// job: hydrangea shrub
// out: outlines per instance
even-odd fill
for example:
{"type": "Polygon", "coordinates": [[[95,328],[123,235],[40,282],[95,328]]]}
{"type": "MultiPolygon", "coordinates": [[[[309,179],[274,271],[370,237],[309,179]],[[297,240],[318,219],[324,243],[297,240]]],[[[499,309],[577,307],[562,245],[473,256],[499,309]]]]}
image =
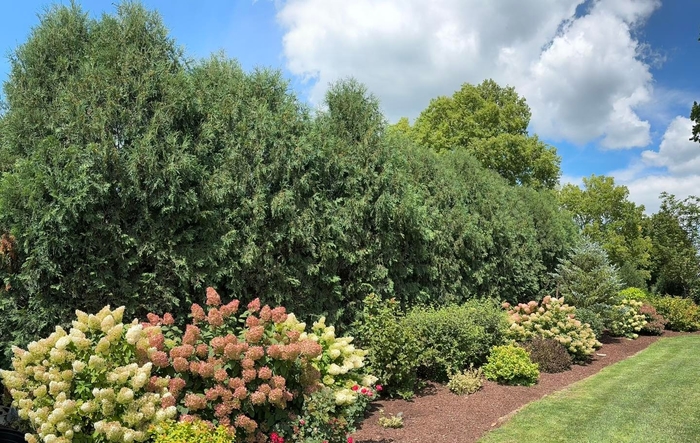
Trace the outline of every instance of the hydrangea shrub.
{"type": "Polygon", "coordinates": [[[183,332],[171,326],[172,321],[167,314],[162,318],[149,313],[149,324],[145,331],[156,350],[148,355],[162,381],[166,379],[173,396],[169,402],[184,412],[181,420],[189,421],[196,419],[230,428],[244,441],[267,441],[268,435],[274,428],[279,435],[292,429],[292,420],[302,412],[306,396],[325,386],[332,392],[338,415],[347,411],[343,408],[355,404],[360,398],[352,388],[361,383],[364,389],[377,381],[363,372],[364,352],[354,347],[350,337],[336,338],[334,328],[326,325],[323,319],[315,323],[310,332],[306,332],[306,325],[282,307],[261,306],[260,299],[255,299],[243,309],[237,299],[224,305],[215,289],[207,288],[206,308],[195,303],[191,308],[191,320],[183,332]]]}
{"type": "Polygon", "coordinates": [[[577,309],[564,303],[564,298],[556,298],[547,295],[540,303],[533,301],[512,306],[504,302],[503,307],[507,309],[510,325],[507,336],[512,339],[519,342],[525,342],[535,338],[553,338],[563,345],[571,355],[575,361],[585,361],[602,345],[596,338],[595,334],[590,327],[574,317],[577,309]]]}
{"type": "Polygon", "coordinates": [[[639,312],[643,304],[641,301],[630,299],[623,299],[621,303],[612,307],[608,313],[609,323],[609,331],[610,335],[619,337],[638,338],[638,333],[647,322],[645,316],[639,312]]]}
{"type": "Polygon", "coordinates": [[[68,333],[59,326],[46,338],[29,343],[26,350],[14,347],[13,370],[0,372],[5,385],[9,388],[21,418],[28,420],[36,432],[25,435],[26,442],[66,443],[76,441],[142,442],[148,440],[148,427],[175,417],[177,411],[172,403],[174,398],[167,388],[167,383],[153,383],[152,373],[153,365],[142,357],[155,350],[148,345],[148,339],[141,325],[136,320],[128,326],[122,323],[124,306],[113,310],[108,306],[95,315],[76,311],[77,318],[68,333]]]}

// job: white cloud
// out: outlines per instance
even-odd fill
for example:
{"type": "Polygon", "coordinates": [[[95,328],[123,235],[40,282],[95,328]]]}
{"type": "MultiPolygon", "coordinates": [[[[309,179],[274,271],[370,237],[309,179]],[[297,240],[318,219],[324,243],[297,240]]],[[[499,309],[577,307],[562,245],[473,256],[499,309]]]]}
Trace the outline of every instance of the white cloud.
{"type": "Polygon", "coordinates": [[[389,118],[394,119],[404,115],[414,118],[434,97],[451,94],[465,82],[479,83],[488,77],[513,86],[528,99],[533,112],[532,128],[544,138],[582,143],[597,140],[606,148],[645,146],[650,142],[650,124],[639,116],[637,110],[649,102],[653,92],[649,66],[644,60],[645,48],[631,34],[659,5],[659,0],[595,0],[584,15],[576,17],[576,9],[584,0],[372,0],[286,0],[280,5],[277,19],[285,31],[283,46],[288,68],[294,74],[315,81],[311,94],[312,102],[320,102],[329,82],[352,76],[365,83],[380,99],[389,118]]]}
{"type": "Polygon", "coordinates": [[[666,167],[671,174],[678,176],[690,175],[700,173],[700,144],[690,140],[692,133],[692,122],[689,118],[678,116],[669,124],[660,144],[658,152],[647,150],[642,153],[642,158],[648,165],[666,167]]]}
{"type": "Polygon", "coordinates": [[[618,183],[626,185],[630,192],[630,199],[639,204],[644,204],[647,213],[657,212],[660,204],[659,195],[664,191],[673,194],[682,199],[690,195],[700,195],[700,144],[689,140],[692,133],[692,120],[682,116],[677,116],[669,124],[664,134],[658,151],[649,150],[642,152],[640,159],[633,161],[629,167],[623,170],[610,173],[618,183]],[[661,172],[655,171],[661,168],[661,172]]]}

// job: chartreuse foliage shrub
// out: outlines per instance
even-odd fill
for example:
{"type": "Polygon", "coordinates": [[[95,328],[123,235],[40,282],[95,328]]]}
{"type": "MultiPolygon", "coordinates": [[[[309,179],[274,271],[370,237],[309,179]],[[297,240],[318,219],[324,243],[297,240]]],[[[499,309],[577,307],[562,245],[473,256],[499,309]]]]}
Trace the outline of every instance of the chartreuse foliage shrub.
{"type": "Polygon", "coordinates": [[[662,315],[667,321],[666,327],[671,330],[678,331],[694,331],[700,329],[700,308],[690,299],[678,297],[653,297],[650,301],[652,305],[660,315],[662,315]]]}
{"type": "Polygon", "coordinates": [[[508,318],[511,325],[506,336],[519,342],[525,342],[534,338],[553,338],[563,345],[571,355],[575,361],[587,360],[601,344],[596,338],[592,328],[575,318],[576,308],[565,304],[563,297],[558,299],[547,295],[540,303],[531,300],[528,304],[522,303],[512,307],[507,303],[502,304],[508,311],[508,318]]]}
{"type": "Polygon", "coordinates": [[[168,380],[153,382],[153,363],[143,361],[149,347],[149,340],[141,325],[136,322],[126,325],[122,322],[124,307],[113,310],[106,307],[95,315],[76,311],[77,319],[68,333],[60,326],[46,338],[28,344],[27,350],[14,347],[13,370],[0,372],[5,386],[9,388],[21,418],[28,420],[35,431],[24,437],[29,443],[41,441],[60,443],[75,442],[141,442],[147,440],[149,427],[175,417],[174,397],[168,390],[168,380]]]}
{"type": "Polygon", "coordinates": [[[394,299],[383,300],[375,294],[371,294],[364,299],[362,310],[353,326],[362,347],[368,352],[366,358],[368,365],[368,371],[380,379],[384,389],[383,393],[390,396],[398,396],[406,399],[413,396],[417,378],[416,371],[419,364],[418,358],[422,350],[419,340],[403,321],[403,316],[398,302],[394,299]]]}
{"type": "Polygon", "coordinates": [[[483,371],[486,378],[501,384],[530,386],[536,384],[539,378],[538,364],[532,362],[526,350],[518,346],[509,344],[494,347],[488,357],[487,362],[483,367],[483,371]]]}
{"type": "Polygon", "coordinates": [[[200,420],[194,420],[190,421],[168,421],[160,423],[153,427],[149,432],[152,439],[153,443],[233,443],[235,440],[235,432],[231,429],[220,425],[215,427],[210,423],[206,423],[200,420]]]}
{"type": "Polygon", "coordinates": [[[566,348],[555,339],[550,339],[535,338],[523,344],[523,347],[528,353],[532,362],[537,364],[540,371],[548,373],[556,373],[565,371],[570,369],[572,364],[572,359],[566,348]]]}
{"type": "Polygon", "coordinates": [[[355,82],[342,82],[329,88],[326,111],[313,114],[293,95],[281,73],[263,69],[245,73],[237,63],[220,55],[191,63],[168,34],[159,16],[131,2],[118,5],[116,14],[93,17],[74,5],[50,8],[11,58],[4,98],[7,105],[0,126],[0,233],[15,236],[13,266],[0,266],[1,287],[10,288],[0,296],[0,342],[7,347],[1,367],[9,365],[10,345],[27,343],[70,317],[71,309],[99,310],[107,293],[112,303],[126,306],[127,314],[143,318],[147,312],[169,311],[182,321],[202,281],[236,295],[246,303],[259,296],[264,302],[285,306],[304,320],[324,315],[333,323],[348,325],[369,290],[408,306],[418,303],[460,303],[478,295],[498,295],[513,302],[540,294],[545,276],[576,238],[573,223],[548,192],[512,186],[463,150],[440,155],[386,130],[378,101],[355,82]]]}
{"type": "Polygon", "coordinates": [[[619,291],[618,295],[620,299],[634,300],[643,302],[647,302],[650,298],[650,294],[642,289],[638,288],[630,287],[619,291]]]}
{"type": "Polygon", "coordinates": [[[643,304],[641,301],[623,299],[619,304],[611,307],[608,311],[607,316],[609,323],[608,331],[612,336],[634,338],[638,337],[638,333],[646,323],[646,319],[644,315],[639,312],[643,304]]]}
{"type": "MultiPolygon", "coordinates": [[[[198,419],[232,428],[240,439],[261,441],[273,431],[279,436],[293,436],[295,424],[290,422],[290,414],[303,414],[306,399],[319,390],[333,399],[333,409],[325,411],[339,424],[339,432],[347,434],[375,394],[377,378],[363,372],[365,351],[353,347],[350,337],[336,337],[333,326],[326,326],[323,319],[315,323],[310,331],[283,307],[270,308],[255,298],[243,311],[237,299],[223,305],[215,289],[207,288],[206,310],[196,303],[191,306],[192,319],[183,333],[173,325],[173,316],[149,314],[149,324],[144,330],[152,347],[147,354],[159,377],[155,382],[167,384],[172,394],[166,403],[188,411],[181,419],[198,419]]],[[[325,437],[331,443],[338,441],[332,434],[325,437]]]]}
{"type": "Polygon", "coordinates": [[[446,381],[450,373],[459,372],[470,365],[482,365],[493,346],[503,343],[508,325],[506,317],[496,302],[492,300],[478,300],[474,299],[460,305],[452,305],[440,308],[416,307],[408,313],[404,320],[406,326],[419,341],[421,350],[419,357],[419,372],[431,380],[446,381]]]}

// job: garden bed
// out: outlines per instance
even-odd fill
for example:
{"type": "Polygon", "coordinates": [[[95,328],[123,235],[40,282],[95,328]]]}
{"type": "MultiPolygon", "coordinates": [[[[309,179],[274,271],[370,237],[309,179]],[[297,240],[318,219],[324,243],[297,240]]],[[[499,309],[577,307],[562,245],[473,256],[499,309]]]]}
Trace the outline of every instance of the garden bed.
{"type": "MultiPolygon", "coordinates": [[[[655,336],[640,336],[636,341],[623,338],[608,338],[603,340],[603,347],[596,352],[595,358],[589,365],[574,365],[570,371],[554,374],[542,373],[538,384],[532,387],[512,386],[503,386],[489,381],[485,382],[481,391],[468,396],[456,396],[444,386],[432,383],[411,401],[395,400],[378,401],[374,403],[370,414],[363,423],[361,429],[353,435],[356,443],[458,442],[462,443],[475,442],[487,432],[502,423],[513,413],[528,403],[596,373],[605,367],[631,356],[644,349],[660,338],[655,336]],[[380,408],[387,414],[403,413],[405,427],[398,429],[383,428],[378,423],[380,408]]],[[[677,332],[665,331],[663,337],[681,335],[677,332]]]]}

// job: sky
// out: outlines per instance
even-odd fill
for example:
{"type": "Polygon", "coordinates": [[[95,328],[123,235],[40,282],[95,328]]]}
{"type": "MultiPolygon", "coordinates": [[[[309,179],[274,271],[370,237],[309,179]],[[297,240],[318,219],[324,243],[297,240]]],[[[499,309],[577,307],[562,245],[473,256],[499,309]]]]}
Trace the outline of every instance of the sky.
{"type": "MultiPolygon", "coordinates": [[[[246,71],[265,66],[281,70],[300,98],[313,106],[319,105],[329,83],[342,78],[355,77],[380,99],[385,116],[392,122],[403,116],[413,120],[433,98],[454,93],[464,83],[477,84],[490,77],[502,85],[514,86],[533,110],[529,131],[557,148],[562,160],[562,183],[581,184],[590,174],[614,176],[616,184],[628,186],[631,200],[644,205],[648,214],[658,210],[660,193],[666,191],[680,198],[700,194],[700,144],[689,141],[692,125],[688,117],[693,101],[700,101],[700,41],[700,0],[327,0],[145,0],[144,5],[159,12],[172,37],[195,59],[220,51],[238,60],[246,71]]],[[[10,53],[25,41],[42,12],[53,2],[28,0],[3,8],[0,30],[0,83],[8,78],[10,53]]],[[[93,16],[114,12],[114,1],[83,0],[80,4],[93,16]]]]}

